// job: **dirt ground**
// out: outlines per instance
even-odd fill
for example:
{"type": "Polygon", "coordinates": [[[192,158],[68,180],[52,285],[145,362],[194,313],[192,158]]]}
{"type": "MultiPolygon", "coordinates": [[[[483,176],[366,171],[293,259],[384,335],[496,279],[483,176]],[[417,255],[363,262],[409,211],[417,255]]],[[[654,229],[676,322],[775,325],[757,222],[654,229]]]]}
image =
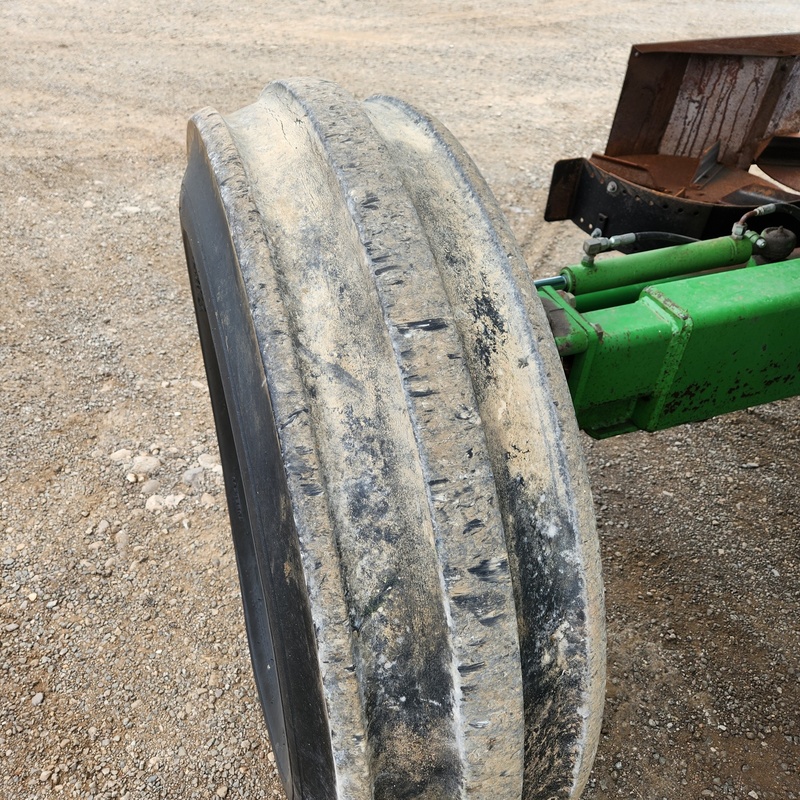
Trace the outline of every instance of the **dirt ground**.
{"type": "MultiPolygon", "coordinates": [[[[377,92],[399,95],[439,117],[471,153],[495,192],[536,274],[551,274],[577,258],[580,237],[569,224],[549,226],[540,221],[553,161],[603,148],[631,43],[789,31],[798,24],[796,0],[690,0],[486,2],[198,2],[6,0],[0,5],[0,145],[0,501],[0,798],[265,798],[282,796],[251,675],[213,426],[184,265],[177,211],[186,118],[205,104],[227,113],[252,101],[269,79],[299,75],[328,76],[361,98],[377,92]]],[[[657,435],[633,435],[600,443],[585,439],[600,527],[607,595],[609,683],[602,739],[586,799],[800,798],[800,503],[797,497],[800,401],[791,400],[657,435]]]]}

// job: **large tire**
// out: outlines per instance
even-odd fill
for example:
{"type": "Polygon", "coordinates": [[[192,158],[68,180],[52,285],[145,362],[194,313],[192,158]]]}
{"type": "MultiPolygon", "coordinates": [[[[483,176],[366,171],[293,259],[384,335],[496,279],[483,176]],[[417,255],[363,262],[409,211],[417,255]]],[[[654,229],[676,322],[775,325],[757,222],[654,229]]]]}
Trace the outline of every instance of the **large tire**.
{"type": "Polygon", "coordinates": [[[349,800],[416,798],[577,798],[587,779],[599,735],[604,683],[603,600],[591,501],[571,405],[553,342],[519,251],[483,179],[452,137],[436,123],[396,100],[379,97],[361,104],[329,82],[303,80],[269,85],[256,103],[224,118],[209,108],[189,123],[189,161],[181,196],[181,221],[219,440],[255,675],[280,773],[290,799],[349,800]]]}

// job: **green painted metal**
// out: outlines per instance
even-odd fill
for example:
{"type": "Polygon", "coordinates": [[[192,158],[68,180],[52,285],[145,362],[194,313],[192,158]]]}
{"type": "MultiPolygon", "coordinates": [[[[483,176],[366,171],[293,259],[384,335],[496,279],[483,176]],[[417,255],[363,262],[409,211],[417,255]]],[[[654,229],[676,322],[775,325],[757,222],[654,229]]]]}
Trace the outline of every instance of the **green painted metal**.
{"type": "Polygon", "coordinates": [[[567,282],[566,290],[575,295],[581,295],[625,287],[641,283],[653,283],[669,278],[746,263],[751,258],[753,246],[749,238],[723,237],[704,241],[643,252],[587,264],[573,265],[562,270],[560,274],[567,282]]]}
{"type": "Polygon", "coordinates": [[[658,430],[790,396],[800,394],[800,259],[656,283],[641,290],[636,301],[580,313],[550,286],[539,291],[561,306],[570,333],[555,337],[567,369],[569,387],[580,427],[599,438],[639,429],[658,430]]]}
{"type": "MultiPolygon", "coordinates": [[[[654,284],[653,279],[638,283],[584,294],[575,295],[575,307],[580,313],[636,302],[643,290],[654,284]]],[[[685,274],[657,281],[661,284],[667,283],[685,279],[685,274]]],[[[743,266],[755,266],[756,262],[752,258],[743,266]]]]}

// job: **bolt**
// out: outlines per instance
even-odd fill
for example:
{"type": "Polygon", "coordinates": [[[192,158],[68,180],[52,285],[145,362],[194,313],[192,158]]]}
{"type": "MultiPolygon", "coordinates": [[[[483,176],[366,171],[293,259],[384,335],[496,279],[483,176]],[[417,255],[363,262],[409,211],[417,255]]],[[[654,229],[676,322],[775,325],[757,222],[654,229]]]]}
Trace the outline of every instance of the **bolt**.
{"type": "Polygon", "coordinates": [[[606,190],[608,194],[612,196],[616,195],[619,191],[619,187],[616,181],[611,180],[607,185],[607,189],[606,190]]]}

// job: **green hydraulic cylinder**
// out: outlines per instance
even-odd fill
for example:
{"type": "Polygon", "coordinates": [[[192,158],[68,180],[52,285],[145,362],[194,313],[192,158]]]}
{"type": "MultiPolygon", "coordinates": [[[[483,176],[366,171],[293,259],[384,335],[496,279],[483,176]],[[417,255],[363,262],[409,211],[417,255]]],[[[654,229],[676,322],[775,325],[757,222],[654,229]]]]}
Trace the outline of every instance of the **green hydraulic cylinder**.
{"type": "Polygon", "coordinates": [[[566,281],[566,290],[575,295],[584,295],[648,282],[653,283],[669,278],[715,269],[724,268],[748,262],[752,254],[752,244],[749,238],[722,237],[714,239],[643,252],[587,264],[574,265],[563,269],[560,274],[566,281]]]}
{"type": "MultiPolygon", "coordinates": [[[[662,274],[639,292],[636,301],[580,312],[552,287],[539,288],[562,316],[560,335],[555,340],[564,359],[579,426],[597,438],[639,429],[658,430],[790,396],[800,394],[800,259],[740,269],[681,278],[662,274]]],[[[750,244],[726,237],[716,253],[727,252],[733,264],[750,259],[750,244]]],[[[615,268],[614,282],[624,269],[635,285],[649,279],[635,264],[632,270],[621,264],[615,268]]],[[[689,273],[722,266],[712,259],[683,264],[689,273]]],[[[591,283],[592,293],[625,288],[622,282],[613,287],[598,279],[591,283]]],[[[620,262],[663,254],[664,250],[613,259],[620,262]]],[[[697,248],[689,244],[671,250],[697,248]]],[[[602,270],[607,261],[592,269],[602,270]]]]}

